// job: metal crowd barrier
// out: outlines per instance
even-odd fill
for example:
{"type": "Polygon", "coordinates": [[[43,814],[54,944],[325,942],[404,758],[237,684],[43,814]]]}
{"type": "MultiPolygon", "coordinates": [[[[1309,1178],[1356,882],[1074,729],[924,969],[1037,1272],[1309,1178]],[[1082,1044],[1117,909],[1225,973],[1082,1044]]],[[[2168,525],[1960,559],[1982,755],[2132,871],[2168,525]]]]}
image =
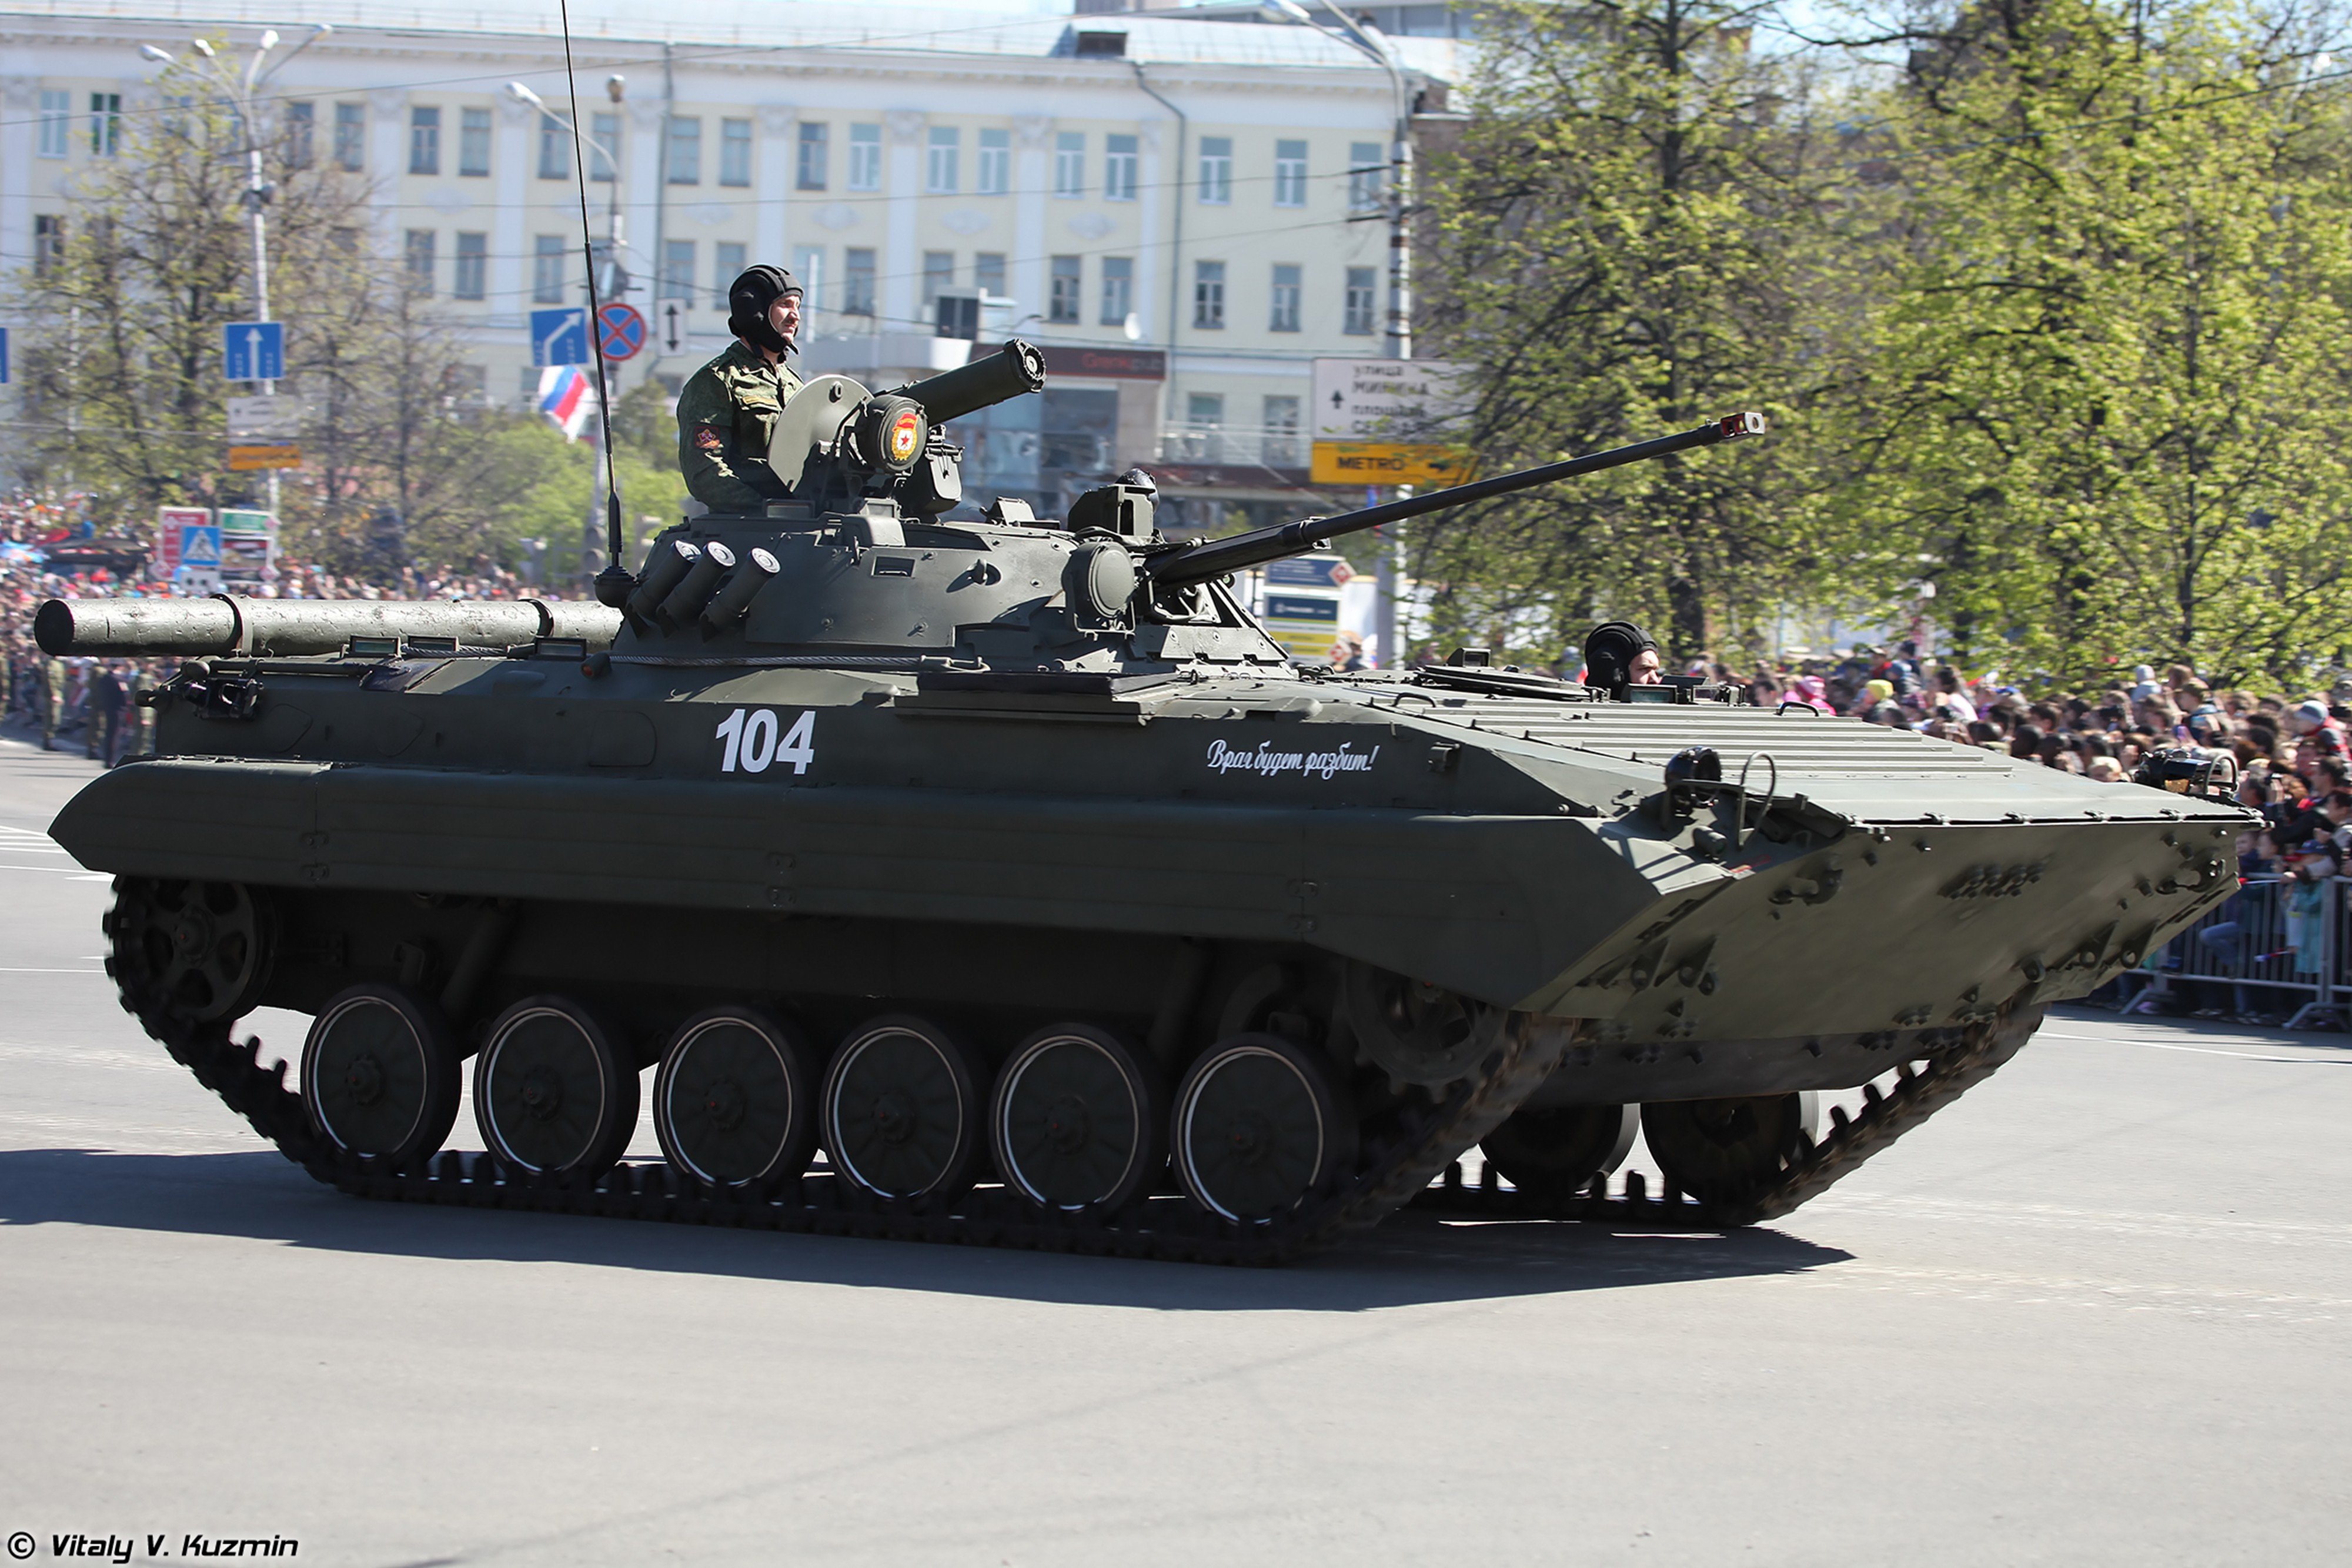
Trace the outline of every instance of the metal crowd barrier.
{"type": "Polygon", "coordinates": [[[2284,1027],[2292,1029],[2344,1028],[2347,999],[2352,999],[2352,977],[2347,974],[2346,956],[2352,953],[2352,878],[2327,879],[2320,917],[2301,929],[2288,918],[2292,878],[2269,875],[2248,878],[2239,891],[2121,978],[2118,1002],[2126,1012],[2172,1010],[2286,1013],[2284,1027]]]}

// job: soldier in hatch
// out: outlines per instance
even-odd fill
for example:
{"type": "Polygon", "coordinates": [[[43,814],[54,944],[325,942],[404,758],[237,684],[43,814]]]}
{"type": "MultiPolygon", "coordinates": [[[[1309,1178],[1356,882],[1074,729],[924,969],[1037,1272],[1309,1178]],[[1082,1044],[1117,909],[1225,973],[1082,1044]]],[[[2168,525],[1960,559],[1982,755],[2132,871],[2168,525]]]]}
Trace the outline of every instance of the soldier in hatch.
{"type": "Polygon", "coordinates": [[[784,402],[802,382],[785,362],[801,322],[802,287],[784,268],[763,265],[748,268],[730,286],[730,328],[738,342],[697,371],[681,391],[677,405],[680,468],[691,496],[715,511],[757,511],[787,494],[787,482],[773,473],[766,460],[769,440],[784,402]]]}

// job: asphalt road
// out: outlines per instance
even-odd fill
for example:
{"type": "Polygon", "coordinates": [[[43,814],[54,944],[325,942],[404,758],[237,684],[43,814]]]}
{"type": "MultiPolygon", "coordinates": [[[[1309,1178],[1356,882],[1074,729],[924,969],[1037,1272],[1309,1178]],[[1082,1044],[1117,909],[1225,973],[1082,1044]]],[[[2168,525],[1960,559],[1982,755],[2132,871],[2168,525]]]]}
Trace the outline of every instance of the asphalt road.
{"type": "MultiPolygon", "coordinates": [[[[118,1009],[97,957],[107,888],[46,841],[42,828],[89,765],[0,740],[0,1536],[29,1531],[36,1563],[75,1532],[183,1557],[188,1537],[295,1539],[300,1563],[379,1564],[1801,1563],[2340,1563],[2352,1552],[2352,1047],[2343,1039],[2068,1014],[1990,1082],[1822,1199],[1770,1228],[1696,1239],[1404,1219],[1310,1265],[1266,1273],[361,1203],[324,1190],[259,1144],[118,1009]]],[[[263,1014],[255,1028],[292,1057],[300,1022],[263,1014]]]]}

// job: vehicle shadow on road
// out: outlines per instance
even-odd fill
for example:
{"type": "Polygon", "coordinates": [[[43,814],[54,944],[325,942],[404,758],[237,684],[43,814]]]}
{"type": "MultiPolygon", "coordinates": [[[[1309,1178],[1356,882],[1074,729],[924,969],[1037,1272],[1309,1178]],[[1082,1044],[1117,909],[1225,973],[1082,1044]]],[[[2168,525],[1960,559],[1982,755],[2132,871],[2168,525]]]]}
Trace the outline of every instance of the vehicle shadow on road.
{"type": "Polygon", "coordinates": [[[0,1152],[0,1228],[56,1223],[242,1238],[321,1250],[467,1261],[550,1262],[755,1280],[935,1291],[1037,1301],[1179,1311],[1348,1311],[1796,1272],[1849,1260],[1851,1254],[1765,1228],[1697,1236],[1620,1233],[1583,1225],[1447,1223],[1409,1212],[1328,1253],[1285,1269],[1249,1270],[366,1201],[346,1197],[315,1183],[274,1153],[169,1155],[38,1148],[0,1152]]]}

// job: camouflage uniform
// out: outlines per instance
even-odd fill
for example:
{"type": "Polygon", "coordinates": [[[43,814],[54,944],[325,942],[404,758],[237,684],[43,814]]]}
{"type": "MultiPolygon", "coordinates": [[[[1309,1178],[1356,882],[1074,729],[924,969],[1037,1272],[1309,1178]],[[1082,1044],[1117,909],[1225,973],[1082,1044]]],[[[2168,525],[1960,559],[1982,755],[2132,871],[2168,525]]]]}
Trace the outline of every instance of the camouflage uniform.
{"type": "Polygon", "coordinates": [[[776,475],[766,463],[769,441],[784,402],[802,382],[782,361],[771,367],[758,351],[740,340],[695,373],[680,392],[677,407],[680,467],[690,494],[715,511],[761,511],[767,501],[786,496],[789,480],[776,475]]]}
{"type": "Polygon", "coordinates": [[[42,711],[43,749],[54,749],[56,735],[62,720],[66,703],[67,671],[64,663],[58,658],[45,656],[42,661],[44,681],[42,711]]]}

